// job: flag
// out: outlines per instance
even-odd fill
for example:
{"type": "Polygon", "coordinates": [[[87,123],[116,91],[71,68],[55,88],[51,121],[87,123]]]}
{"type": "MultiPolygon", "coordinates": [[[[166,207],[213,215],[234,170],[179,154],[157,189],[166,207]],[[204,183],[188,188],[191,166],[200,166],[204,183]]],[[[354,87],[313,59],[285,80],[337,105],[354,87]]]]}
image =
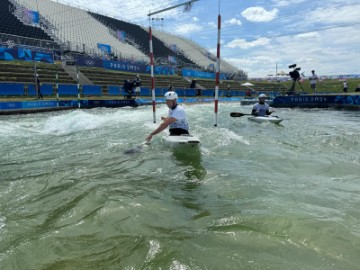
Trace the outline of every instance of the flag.
{"type": "Polygon", "coordinates": [[[194,2],[190,2],[186,4],[184,8],[183,12],[189,12],[191,10],[193,3],[194,2]]]}
{"type": "Polygon", "coordinates": [[[169,63],[176,64],[177,62],[176,57],[174,56],[168,56],[168,59],[169,63]]]}
{"type": "Polygon", "coordinates": [[[123,31],[117,30],[117,37],[121,42],[125,43],[126,34],[125,31],[123,31]]]}
{"type": "Polygon", "coordinates": [[[171,43],[170,48],[173,52],[177,52],[177,45],[176,44],[172,44],[171,43]]]}

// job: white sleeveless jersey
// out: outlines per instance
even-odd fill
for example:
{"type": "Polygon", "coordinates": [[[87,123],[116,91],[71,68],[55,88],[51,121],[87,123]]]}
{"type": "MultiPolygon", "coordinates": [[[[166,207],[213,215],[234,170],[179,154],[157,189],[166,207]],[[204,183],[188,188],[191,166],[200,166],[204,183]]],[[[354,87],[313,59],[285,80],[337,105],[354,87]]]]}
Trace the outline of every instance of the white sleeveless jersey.
{"type": "Polygon", "coordinates": [[[269,109],[269,105],[266,103],[263,104],[257,103],[253,106],[253,110],[254,108],[257,112],[258,110],[258,116],[264,116],[266,115],[266,111],[270,110],[269,109]]]}
{"type": "Polygon", "coordinates": [[[169,111],[169,117],[172,117],[176,119],[176,121],[175,122],[170,124],[168,129],[179,128],[187,130],[188,130],[188,125],[184,108],[182,106],[178,105],[177,105],[175,109],[172,110],[171,108],[169,111]]]}

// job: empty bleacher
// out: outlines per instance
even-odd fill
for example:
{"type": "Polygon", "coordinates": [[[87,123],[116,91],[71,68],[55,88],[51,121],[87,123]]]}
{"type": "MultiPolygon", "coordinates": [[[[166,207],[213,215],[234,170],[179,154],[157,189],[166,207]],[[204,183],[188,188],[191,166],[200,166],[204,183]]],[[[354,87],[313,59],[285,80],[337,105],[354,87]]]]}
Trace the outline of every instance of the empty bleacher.
{"type": "MultiPolygon", "coordinates": [[[[0,61],[0,82],[9,82],[34,83],[34,78],[35,71],[34,62],[27,62],[23,61],[19,62],[11,61],[0,61]]],[[[37,63],[36,69],[38,73],[42,83],[46,83],[55,84],[56,82],[61,83],[76,83],[62,68],[60,64],[55,64],[37,63]]]]}
{"type": "MultiPolygon", "coordinates": [[[[60,46],[55,48],[58,52],[61,44],[61,59],[66,63],[66,50],[72,55],[78,54],[85,56],[94,54],[98,57],[101,52],[98,47],[98,43],[111,45],[112,53],[120,59],[125,60],[148,62],[149,42],[148,28],[62,4],[48,0],[1,0],[0,5],[0,39],[2,46],[7,46],[2,37],[14,37],[15,46],[23,45],[22,37],[34,41],[33,47],[38,47],[37,43],[45,40],[55,44],[54,39],[60,46]],[[41,20],[47,21],[46,29],[47,33],[51,32],[49,37],[40,27],[27,25],[13,14],[16,9],[19,13],[27,9],[39,12],[41,20]],[[115,34],[117,30],[124,31],[126,35],[126,42],[119,41],[115,34]]],[[[156,30],[153,30],[153,47],[155,59],[160,60],[154,65],[168,64],[168,56],[175,56],[178,64],[182,67],[189,67],[205,71],[211,71],[211,65],[216,66],[216,57],[194,42],[185,38],[156,30]],[[176,50],[171,49],[172,45],[176,45],[176,50]]],[[[112,90],[111,86],[122,87],[125,79],[133,80],[136,74],[97,68],[89,68],[81,67],[79,71],[95,85],[85,87],[84,93],[92,93],[106,95],[117,92],[112,90]]],[[[6,63],[0,63],[0,82],[24,83],[30,85],[34,83],[34,62],[26,62],[20,65],[16,62],[6,63]]],[[[60,64],[46,64],[38,63],[38,70],[42,83],[53,84],[57,83],[64,84],[76,84],[74,76],[70,77],[60,64]]],[[[155,75],[155,88],[168,89],[169,85],[173,85],[177,89],[182,89],[184,93],[190,86],[191,79],[175,75],[155,75]]],[[[246,87],[242,87],[238,81],[222,81],[219,86],[219,90],[226,90],[228,84],[232,90],[246,90],[246,87]]],[[[198,79],[198,89],[213,91],[215,84],[214,80],[198,79]]],[[[221,59],[221,73],[233,74],[241,71],[221,59]]],[[[140,74],[142,81],[142,88],[151,89],[151,78],[149,74],[140,74]]],[[[75,64],[72,57],[68,63],[75,64]]],[[[176,72],[181,71],[179,67],[176,72]]]]}
{"type": "MultiPolygon", "coordinates": [[[[8,34],[12,36],[7,36],[7,40],[15,41],[19,37],[24,37],[38,40],[53,41],[41,28],[35,26],[25,25],[13,14],[16,8],[9,0],[0,0],[0,33],[4,34],[8,34]]],[[[24,44],[27,45],[34,45],[32,44],[24,44]]]]}
{"type": "Polygon", "coordinates": [[[85,52],[88,54],[102,54],[97,44],[105,44],[111,46],[111,52],[121,58],[142,61],[148,57],[135,47],[129,44],[121,42],[111,35],[108,28],[99,22],[85,11],[83,10],[47,0],[15,0],[24,7],[31,9],[39,10],[39,12],[52,26],[54,36],[55,36],[72,51],[85,52]]]}
{"type": "MultiPolygon", "coordinates": [[[[103,94],[105,95],[109,94],[108,90],[108,86],[112,85],[116,85],[122,87],[125,79],[134,80],[136,74],[102,69],[103,68],[85,67],[81,67],[80,70],[82,74],[83,74],[96,85],[101,85],[103,89],[103,94]]],[[[155,78],[155,87],[158,88],[168,89],[169,85],[173,85],[176,89],[185,89],[189,88],[189,84],[183,77],[174,75],[169,76],[165,75],[157,75],[155,78]]],[[[142,82],[142,88],[151,89],[151,76],[148,74],[139,74],[142,82]]]]}
{"type": "MultiPolygon", "coordinates": [[[[90,14],[102,23],[116,32],[117,31],[125,31],[127,38],[132,40],[135,44],[134,45],[138,46],[140,50],[147,54],[149,53],[149,33],[142,28],[138,25],[119,20],[105,16],[100,14],[89,12],[90,14]]],[[[188,58],[179,52],[175,52],[173,51],[161,41],[157,38],[153,36],[152,40],[153,46],[153,50],[155,58],[159,58],[168,59],[168,56],[175,56],[176,58],[177,64],[184,64],[182,63],[191,64],[196,64],[188,58]]]]}
{"type": "MultiPolygon", "coordinates": [[[[176,44],[178,50],[187,57],[204,70],[208,70],[211,65],[216,66],[216,60],[215,56],[210,53],[206,50],[195,43],[194,42],[182,37],[173,35],[162,31],[153,30],[153,35],[158,38],[162,41],[169,46],[176,44]]],[[[229,64],[222,60],[220,62],[221,72],[232,73],[238,71],[238,69],[229,64]]]]}

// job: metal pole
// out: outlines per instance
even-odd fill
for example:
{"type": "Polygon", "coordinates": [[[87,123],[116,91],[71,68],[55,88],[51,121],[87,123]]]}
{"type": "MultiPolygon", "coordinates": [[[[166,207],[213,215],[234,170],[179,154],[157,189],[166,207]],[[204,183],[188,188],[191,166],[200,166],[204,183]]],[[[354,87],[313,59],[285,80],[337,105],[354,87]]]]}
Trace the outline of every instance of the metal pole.
{"type": "Polygon", "coordinates": [[[78,98],[78,108],[79,108],[81,107],[80,102],[80,90],[79,75],[79,68],[80,67],[76,66],[76,71],[77,75],[76,79],[77,77],[77,82],[78,98]]]}
{"type": "Polygon", "coordinates": [[[34,62],[34,83],[36,94],[37,99],[39,99],[39,91],[37,81],[37,65],[35,59],[34,62]]]}
{"type": "Polygon", "coordinates": [[[198,1],[200,0],[192,0],[190,1],[189,1],[176,5],[170,7],[154,12],[148,14],[149,17],[156,14],[160,13],[176,8],[184,5],[188,5],[198,1]]]}
{"type": "Polygon", "coordinates": [[[156,123],[156,108],[155,91],[154,72],[154,62],[153,49],[152,38],[152,34],[151,23],[149,19],[149,43],[150,57],[151,75],[151,85],[152,99],[153,117],[153,122],[156,123]]]}
{"type": "Polygon", "coordinates": [[[151,20],[150,16],[166,11],[185,5],[189,5],[195,2],[200,1],[198,0],[192,0],[184,3],[183,3],[173,6],[154,12],[148,13],[149,19],[149,49],[150,53],[149,58],[150,56],[151,76],[151,86],[152,96],[153,116],[153,120],[155,124],[156,122],[156,110],[155,91],[154,72],[154,59],[153,50],[152,37],[151,20]]]}
{"type": "Polygon", "coordinates": [[[216,68],[215,87],[215,97],[214,101],[215,109],[214,107],[215,117],[214,126],[217,126],[218,100],[219,85],[220,69],[220,42],[221,24],[220,5],[220,0],[219,1],[219,7],[218,24],[218,28],[217,47],[217,57],[216,68]]]}
{"type": "Polygon", "coordinates": [[[57,105],[59,108],[59,100],[58,85],[58,80],[59,82],[58,78],[59,80],[58,73],[58,66],[56,66],[56,80],[55,89],[56,93],[57,105]]]}

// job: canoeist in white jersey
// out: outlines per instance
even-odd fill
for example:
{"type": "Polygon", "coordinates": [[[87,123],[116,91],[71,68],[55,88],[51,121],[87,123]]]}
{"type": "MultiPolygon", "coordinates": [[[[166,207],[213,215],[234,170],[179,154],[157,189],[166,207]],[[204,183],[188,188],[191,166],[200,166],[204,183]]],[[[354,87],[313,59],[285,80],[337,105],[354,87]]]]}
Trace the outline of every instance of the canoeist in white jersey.
{"type": "MultiPolygon", "coordinates": [[[[168,91],[165,95],[166,103],[169,109],[169,113],[167,117],[161,117],[162,122],[157,129],[150,133],[150,135],[146,137],[146,141],[149,142],[153,136],[159,133],[169,127],[170,136],[177,136],[185,134],[189,134],[188,129],[189,129],[184,108],[177,103],[178,95],[173,91],[168,91]]],[[[172,90],[171,86],[168,90],[172,90]]]]}
{"type": "Polygon", "coordinates": [[[257,103],[253,106],[251,114],[255,116],[266,116],[271,114],[270,107],[266,102],[266,95],[264,94],[260,94],[258,98],[259,98],[259,102],[257,103]]]}

